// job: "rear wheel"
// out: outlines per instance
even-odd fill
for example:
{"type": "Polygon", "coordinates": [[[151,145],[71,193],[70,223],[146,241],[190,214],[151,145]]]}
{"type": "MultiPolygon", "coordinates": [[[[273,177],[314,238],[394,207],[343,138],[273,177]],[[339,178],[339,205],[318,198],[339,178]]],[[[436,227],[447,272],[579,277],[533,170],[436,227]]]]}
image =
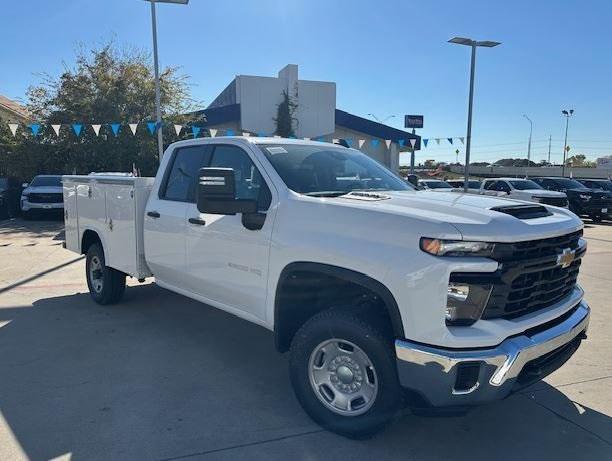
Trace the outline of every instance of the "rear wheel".
{"type": "Polygon", "coordinates": [[[91,297],[97,303],[102,305],[113,304],[119,302],[125,290],[125,274],[105,265],[104,253],[102,247],[99,243],[94,243],[89,248],[87,252],[86,265],[86,272],[87,282],[91,297]]]}
{"type": "Polygon", "coordinates": [[[315,315],[299,330],[292,342],[290,361],[290,371],[293,388],[300,403],[312,419],[326,429],[351,438],[363,438],[371,436],[386,426],[401,405],[401,388],[398,380],[392,339],[387,337],[365,320],[348,311],[328,310],[315,315]]]}
{"type": "Polygon", "coordinates": [[[602,216],[597,214],[595,214],[590,216],[593,222],[598,223],[602,222],[602,216]]]}

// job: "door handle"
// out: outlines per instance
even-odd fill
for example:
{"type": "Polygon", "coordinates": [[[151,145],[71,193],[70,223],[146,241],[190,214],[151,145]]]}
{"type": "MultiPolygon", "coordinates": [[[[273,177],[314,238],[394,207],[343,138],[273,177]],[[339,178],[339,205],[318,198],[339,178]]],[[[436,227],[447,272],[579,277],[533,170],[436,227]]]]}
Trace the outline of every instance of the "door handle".
{"type": "Polygon", "coordinates": [[[154,218],[158,218],[160,217],[160,213],[156,211],[149,211],[148,213],[147,211],[147,216],[154,218]]]}
{"type": "Polygon", "coordinates": [[[204,220],[196,218],[189,218],[188,221],[189,223],[199,225],[205,225],[206,223],[204,220]]]}

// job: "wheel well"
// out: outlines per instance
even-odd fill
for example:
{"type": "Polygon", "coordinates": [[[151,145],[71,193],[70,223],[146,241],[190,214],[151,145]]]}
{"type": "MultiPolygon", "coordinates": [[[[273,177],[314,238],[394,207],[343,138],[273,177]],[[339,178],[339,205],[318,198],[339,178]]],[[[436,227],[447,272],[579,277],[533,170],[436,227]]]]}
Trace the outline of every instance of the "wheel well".
{"type": "Polygon", "coordinates": [[[83,234],[81,242],[81,254],[86,254],[90,246],[95,243],[100,243],[101,245],[101,240],[96,232],[92,230],[86,230],[83,234]]]}
{"type": "Polygon", "coordinates": [[[275,299],[275,318],[274,331],[276,348],[281,352],[287,351],[296,332],[305,322],[320,311],[331,308],[348,309],[367,317],[368,321],[375,322],[382,331],[393,337],[400,338],[404,337],[400,313],[394,298],[387,288],[379,282],[361,273],[330,265],[315,263],[292,263],[284,269],[280,276],[275,299]]]}

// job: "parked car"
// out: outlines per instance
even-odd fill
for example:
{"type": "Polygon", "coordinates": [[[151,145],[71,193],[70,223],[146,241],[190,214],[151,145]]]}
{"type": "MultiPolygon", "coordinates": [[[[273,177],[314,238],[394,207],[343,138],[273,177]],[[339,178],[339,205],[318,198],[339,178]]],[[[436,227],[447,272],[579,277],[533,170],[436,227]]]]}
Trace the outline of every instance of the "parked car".
{"type": "Polygon", "coordinates": [[[592,189],[600,189],[606,191],[612,195],[612,180],[608,179],[578,179],[576,180],[586,187],[592,189]]]}
{"type": "Polygon", "coordinates": [[[555,177],[537,177],[531,179],[547,190],[554,191],[564,192],[567,196],[569,203],[569,209],[580,216],[588,216],[595,222],[599,222],[603,219],[609,219],[612,212],[612,199],[607,192],[600,189],[596,189],[588,188],[579,182],[571,178],[555,177]]]}
{"type": "Polygon", "coordinates": [[[61,213],[64,209],[61,176],[57,175],[39,175],[34,178],[30,184],[24,184],[24,189],[21,195],[21,209],[24,220],[32,218],[34,213],[61,213]]]}
{"type": "Polygon", "coordinates": [[[448,183],[442,180],[434,179],[418,179],[418,185],[420,189],[427,190],[445,191],[449,191],[453,188],[448,183]]]}
{"type": "MultiPolygon", "coordinates": [[[[64,176],[66,249],[86,254],[85,273],[92,300],[103,305],[119,302],[125,289],[126,274],[141,280],[154,275],[157,285],[226,311],[272,331],[277,350],[289,353],[290,377],[297,399],[313,420],[328,429],[350,437],[365,437],[381,429],[392,419],[406,397],[417,395],[433,407],[463,407],[498,400],[554,371],[570,357],[585,336],[591,312],[577,283],[580,260],[586,252],[582,221],[568,210],[481,195],[419,192],[370,157],[355,149],[312,141],[265,138],[197,138],[170,144],[163,157],[156,178],[64,176]]],[[[228,331],[243,346],[240,355],[222,354],[230,367],[242,367],[252,353],[246,340],[228,331]]],[[[248,379],[232,392],[248,389],[248,379]]]]}
{"type": "Polygon", "coordinates": [[[568,207],[568,202],[566,194],[562,192],[558,192],[550,190],[546,190],[532,180],[517,178],[496,178],[494,179],[488,179],[484,180],[481,187],[482,191],[493,191],[505,193],[511,198],[521,200],[540,203],[548,205],[564,207],[568,207]]]}
{"type": "Polygon", "coordinates": [[[21,184],[18,178],[12,177],[0,177],[0,218],[14,217],[19,214],[20,206],[21,184]]]}
{"type": "MultiPolygon", "coordinates": [[[[451,187],[459,189],[463,189],[464,188],[465,180],[446,180],[446,181],[451,187]]],[[[475,190],[479,190],[481,187],[481,182],[477,180],[468,180],[468,190],[470,189],[475,190]]]]}

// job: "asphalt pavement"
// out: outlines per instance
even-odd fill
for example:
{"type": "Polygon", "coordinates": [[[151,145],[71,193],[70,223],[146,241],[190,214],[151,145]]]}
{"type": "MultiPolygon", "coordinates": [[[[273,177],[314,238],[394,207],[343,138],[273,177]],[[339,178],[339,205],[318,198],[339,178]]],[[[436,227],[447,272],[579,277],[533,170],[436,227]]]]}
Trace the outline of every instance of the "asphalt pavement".
{"type": "Polygon", "coordinates": [[[436,460],[440,459],[499,460],[533,459],[612,460],[612,251],[612,225],[587,223],[585,233],[589,246],[579,277],[593,311],[588,338],[565,366],[537,384],[500,402],[477,408],[465,416],[440,418],[403,415],[383,433],[367,441],[352,441],[322,430],[305,415],[292,394],[287,369],[287,357],[276,352],[270,332],[213,308],[177,295],[149,283],[130,282],[123,303],[109,307],[98,306],[90,299],[85,282],[83,259],[61,248],[63,222],[0,221],[0,459],[174,460],[221,459],[290,459],[294,460],[369,459],[436,460]]]}

